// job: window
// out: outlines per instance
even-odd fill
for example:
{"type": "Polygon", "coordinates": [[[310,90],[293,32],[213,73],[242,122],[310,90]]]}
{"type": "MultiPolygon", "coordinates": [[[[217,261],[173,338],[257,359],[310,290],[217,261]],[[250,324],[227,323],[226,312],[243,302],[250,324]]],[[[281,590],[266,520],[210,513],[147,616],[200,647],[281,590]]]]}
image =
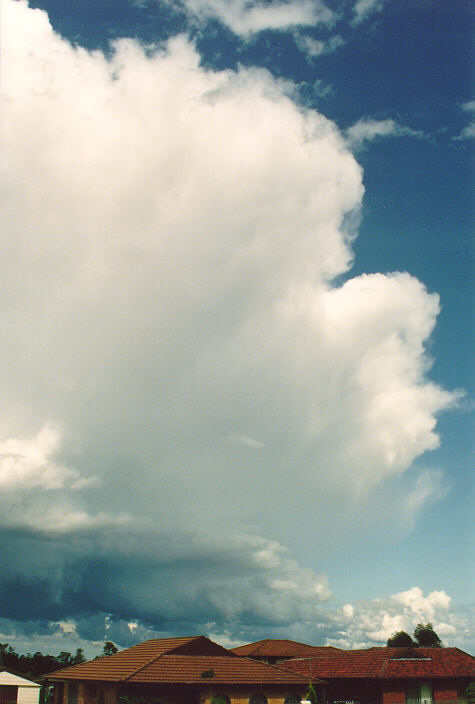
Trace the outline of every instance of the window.
{"type": "Polygon", "coordinates": [[[432,704],[432,688],[430,682],[422,682],[420,685],[420,700],[421,704],[432,704]]]}
{"type": "Polygon", "coordinates": [[[64,684],[65,683],[61,682],[55,685],[55,704],[63,704],[64,702],[64,684]]]}
{"type": "Polygon", "coordinates": [[[257,693],[252,695],[249,701],[249,704],[267,704],[267,699],[265,695],[261,693],[257,693]]]}
{"type": "Polygon", "coordinates": [[[16,686],[4,685],[0,685],[0,704],[16,704],[17,702],[18,687],[16,686]]]}
{"type": "Polygon", "coordinates": [[[410,685],[406,690],[406,704],[432,704],[432,688],[430,682],[417,682],[410,685]]]}
{"type": "Polygon", "coordinates": [[[78,684],[79,683],[70,681],[68,684],[68,704],[78,704],[78,684]]]}
{"type": "Polygon", "coordinates": [[[293,693],[290,693],[286,695],[284,704],[300,704],[300,697],[293,693]]]}

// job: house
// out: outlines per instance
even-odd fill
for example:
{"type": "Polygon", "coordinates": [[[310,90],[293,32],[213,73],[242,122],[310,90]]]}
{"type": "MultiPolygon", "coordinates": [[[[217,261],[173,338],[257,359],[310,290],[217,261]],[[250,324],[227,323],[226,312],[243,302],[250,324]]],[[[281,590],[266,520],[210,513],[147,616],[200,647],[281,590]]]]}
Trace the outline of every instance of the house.
{"type": "Polygon", "coordinates": [[[457,648],[423,648],[379,647],[366,650],[342,651],[338,656],[324,657],[309,657],[285,661],[283,666],[310,679],[317,677],[328,683],[323,698],[331,704],[422,704],[467,704],[466,690],[473,677],[473,657],[457,648]]]}
{"type": "Polygon", "coordinates": [[[292,658],[305,657],[324,657],[337,654],[343,652],[341,649],[330,646],[313,646],[286,639],[266,639],[233,648],[232,651],[237,655],[247,657],[271,664],[278,664],[292,658]]]}
{"type": "Polygon", "coordinates": [[[47,676],[48,681],[55,684],[54,704],[141,704],[144,700],[158,704],[210,704],[217,695],[221,695],[220,703],[233,704],[298,704],[305,694],[308,684],[308,676],[239,656],[203,636],[150,640],[107,657],[100,658],[56,671],[47,676]]]}
{"type": "Polygon", "coordinates": [[[39,695],[41,687],[38,683],[32,681],[19,674],[0,665],[0,704],[38,704],[39,700],[39,695]]]}

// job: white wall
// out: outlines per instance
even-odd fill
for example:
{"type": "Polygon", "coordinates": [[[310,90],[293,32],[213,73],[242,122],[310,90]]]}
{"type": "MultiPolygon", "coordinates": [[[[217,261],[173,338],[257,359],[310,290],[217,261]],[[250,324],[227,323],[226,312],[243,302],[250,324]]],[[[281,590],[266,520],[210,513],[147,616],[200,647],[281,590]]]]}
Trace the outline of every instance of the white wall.
{"type": "Polygon", "coordinates": [[[17,704],[38,704],[39,700],[40,686],[20,686],[18,689],[18,693],[17,704]]]}

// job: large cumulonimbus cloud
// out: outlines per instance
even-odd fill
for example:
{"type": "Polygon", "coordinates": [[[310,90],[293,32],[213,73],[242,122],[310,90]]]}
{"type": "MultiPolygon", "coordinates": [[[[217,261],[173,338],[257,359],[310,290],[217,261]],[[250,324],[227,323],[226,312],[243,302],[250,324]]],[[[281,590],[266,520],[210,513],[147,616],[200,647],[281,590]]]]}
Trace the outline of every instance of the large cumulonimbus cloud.
{"type": "MultiPolygon", "coordinates": [[[[327,526],[329,506],[343,533],[349,506],[374,500],[374,488],[404,478],[389,504],[373,514],[394,510],[394,496],[411,521],[424,502],[441,492],[439,475],[425,474],[424,496],[405,474],[416,457],[438,446],[436,415],[453,403],[456,397],[425,378],[430,364],[424,350],[439,311],[439,299],[408,273],[362,275],[334,288],[332,281],[351,267],[351,245],[363,196],[362,171],[335,125],[320,114],[297,107],[284,84],[258,69],[218,72],[203,69],[193,45],[180,36],[153,52],[125,39],[116,44],[112,58],[73,47],[52,31],[46,14],[14,0],[4,0],[2,128],[4,147],[0,276],[1,393],[0,484],[6,488],[0,520],[12,554],[17,536],[42,534],[36,546],[46,554],[51,541],[68,539],[53,561],[35,559],[30,576],[27,562],[12,561],[1,587],[13,599],[19,584],[44,577],[48,598],[32,617],[58,618],[115,610],[117,618],[164,621],[159,585],[179,583],[178,559],[159,557],[165,545],[179,555],[185,535],[199,534],[197,552],[202,558],[194,593],[182,588],[175,619],[189,619],[195,605],[199,623],[271,617],[262,605],[269,590],[278,596],[283,622],[299,619],[304,607],[329,596],[325,580],[279,557],[267,563],[265,575],[256,560],[260,544],[292,546],[316,530],[328,544],[335,531],[327,526]],[[224,547],[205,537],[215,532],[230,546],[228,563],[240,564],[256,589],[222,589],[222,604],[213,590],[224,547]],[[92,569],[102,561],[110,567],[109,605],[84,586],[80,563],[92,569]],[[149,565],[147,580],[129,582],[137,565],[136,546],[153,538],[154,544],[138,562],[149,565]],[[127,530],[132,538],[128,554],[120,547],[127,530]]],[[[308,540],[315,559],[320,548],[308,540]]]]}

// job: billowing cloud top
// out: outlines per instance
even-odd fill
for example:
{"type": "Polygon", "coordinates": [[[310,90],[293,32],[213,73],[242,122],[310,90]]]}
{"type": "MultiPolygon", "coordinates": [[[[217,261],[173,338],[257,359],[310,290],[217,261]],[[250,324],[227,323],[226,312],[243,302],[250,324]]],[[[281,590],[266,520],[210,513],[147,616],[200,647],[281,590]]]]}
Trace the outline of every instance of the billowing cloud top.
{"type": "MultiPolygon", "coordinates": [[[[352,266],[351,245],[363,196],[362,171],[335,125],[318,113],[300,108],[288,95],[288,87],[261,70],[216,71],[202,69],[195,47],[181,36],[151,51],[128,39],[116,43],[112,58],[71,46],[51,30],[46,14],[14,0],[5,0],[3,11],[3,204],[0,331],[3,342],[0,483],[9,488],[1,514],[3,542],[13,556],[0,581],[16,618],[93,618],[95,612],[151,625],[188,623],[295,622],[330,594],[325,578],[299,566],[284,549],[318,529],[323,541],[332,537],[324,515],[330,501],[342,531],[354,501],[370,502],[373,489],[404,475],[418,455],[437,447],[436,414],[453,404],[455,396],[426,379],[429,363],[425,348],[439,309],[438,297],[407,273],[364,275],[336,287],[333,281],[352,266]],[[26,594],[33,580],[44,580],[46,599],[28,609],[18,609],[14,594],[26,594]],[[27,551],[39,550],[33,562],[14,559],[18,539],[27,551]]],[[[402,507],[405,521],[438,491],[439,476],[427,473],[423,492],[415,479],[400,486],[382,511],[402,507]]]]}

